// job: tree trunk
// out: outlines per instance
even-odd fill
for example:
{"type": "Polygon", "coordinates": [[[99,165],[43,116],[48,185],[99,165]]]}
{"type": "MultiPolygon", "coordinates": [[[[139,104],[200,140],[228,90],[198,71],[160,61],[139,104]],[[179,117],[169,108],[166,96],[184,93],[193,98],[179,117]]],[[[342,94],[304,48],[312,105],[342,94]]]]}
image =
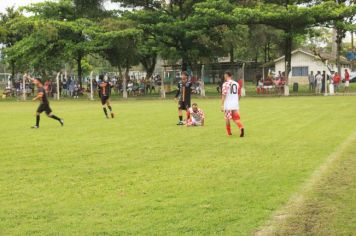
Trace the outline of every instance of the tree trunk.
{"type": "Polygon", "coordinates": [[[77,59],[77,64],[78,76],[78,80],[80,88],[82,88],[82,67],[81,63],[82,57],[80,54],[77,59]]]}
{"type": "Polygon", "coordinates": [[[10,62],[11,70],[11,77],[12,81],[11,81],[13,88],[15,85],[15,62],[13,61],[10,62]]]}
{"type": "Polygon", "coordinates": [[[127,66],[125,70],[125,74],[123,80],[123,98],[126,99],[128,98],[127,87],[127,82],[129,79],[129,67],[127,66]]]}
{"type": "Polygon", "coordinates": [[[292,52],[292,46],[293,40],[290,32],[288,32],[285,41],[285,71],[286,83],[288,86],[289,82],[289,74],[291,70],[291,66],[292,52]]]}
{"type": "Polygon", "coordinates": [[[336,42],[336,63],[338,74],[341,75],[341,61],[340,61],[342,46],[342,40],[344,36],[344,34],[342,30],[341,29],[337,29],[336,42]]]}
{"type": "Polygon", "coordinates": [[[152,57],[146,58],[141,61],[141,63],[144,67],[146,72],[146,78],[145,78],[146,80],[150,78],[153,74],[156,66],[157,60],[157,55],[152,55],[152,57]]]}
{"type": "Polygon", "coordinates": [[[231,44],[230,49],[230,62],[233,63],[234,63],[234,48],[231,44]]]}

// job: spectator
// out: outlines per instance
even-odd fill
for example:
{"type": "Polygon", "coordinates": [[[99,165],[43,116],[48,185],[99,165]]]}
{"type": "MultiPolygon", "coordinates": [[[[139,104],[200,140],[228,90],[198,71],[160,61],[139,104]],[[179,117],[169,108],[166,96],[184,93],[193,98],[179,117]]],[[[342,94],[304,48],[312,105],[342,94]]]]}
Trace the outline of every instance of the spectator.
{"type": "Polygon", "coordinates": [[[339,87],[339,84],[341,80],[340,74],[339,76],[338,72],[335,72],[334,76],[333,77],[333,83],[335,92],[337,92],[339,87]]]}
{"type": "Polygon", "coordinates": [[[347,69],[345,69],[345,82],[344,93],[349,92],[350,75],[347,69]]]}
{"type": "Polygon", "coordinates": [[[313,71],[311,71],[308,77],[309,83],[309,91],[314,91],[315,89],[315,80],[313,71]]]}
{"type": "Polygon", "coordinates": [[[68,86],[66,78],[64,78],[62,83],[62,87],[63,95],[67,96],[68,94],[68,86]]]}
{"type": "Polygon", "coordinates": [[[79,98],[79,94],[80,88],[78,84],[75,84],[74,86],[73,95],[74,99],[78,99],[79,98]]]}
{"type": "Polygon", "coordinates": [[[322,78],[322,87],[321,91],[324,93],[326,93],[326,86],[327,76],[325,71],[323,71],[322,78]]]}
{"type": "Polygon", "coordinates": [[[133,90],[134,84],[132,80],[129,80],[127,87],[127,92],[130,96],[132,94],[133,90]]]}
{"type": "Polygon", "coordinates": [[[315,90],[316,94],[320,94],[321,92],[322,80],[322,76],[320,71],[318,71],[315,77],[315,90]]]}
{"type": "Polygon", "coordinates": [[[72,78],[69,83],[69,88],[68,86],[69,92],[69,96],[73,97],[74,95],[75,86],[75,82],[72,78]]]}

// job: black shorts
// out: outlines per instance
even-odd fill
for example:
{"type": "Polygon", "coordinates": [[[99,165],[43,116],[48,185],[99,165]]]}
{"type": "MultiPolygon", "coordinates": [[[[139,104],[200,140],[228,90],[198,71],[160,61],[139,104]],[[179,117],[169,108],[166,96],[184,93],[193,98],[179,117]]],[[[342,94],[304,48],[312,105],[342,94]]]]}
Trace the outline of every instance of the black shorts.
{"type": "Polygon", "coordinates": [[[52,111],[49,105],[50,104],[40,104],[40,105],[37,110],[37,113],[41,113],[44,112],[48,115],[52,113],[52,111]]]}
{"type": "Polygon", "coordinates": [[[178,109],[181,110],[188,110],[190,107],[191,105],[189,100],[189,102],[183,101],[179,101],[179,104],[178,109]]]}
{"type": "Polygon", "coordinates": [[[101,96],[101,101],[102,105],[105,105],[109,99],[109,96],[101,96]]]}

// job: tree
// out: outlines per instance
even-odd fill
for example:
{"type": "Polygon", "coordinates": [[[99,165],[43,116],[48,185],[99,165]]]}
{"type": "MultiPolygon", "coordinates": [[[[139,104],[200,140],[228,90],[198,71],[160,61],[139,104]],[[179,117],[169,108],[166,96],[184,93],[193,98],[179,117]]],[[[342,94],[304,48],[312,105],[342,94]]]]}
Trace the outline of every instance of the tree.
{"type": "Polygon", "coordinates": [[[20,66],[18,62],[13,58],[6,57],[7,53],[6,52],[6,48],[10,48],[13,46],[22,39],[24,34],[26,33],[26,29],[19,30],[14,28],[14,27],[18,22],[23,21],[25,17],[17,10],[13,7],[9,8],[7,8],[5,13],[1,13],[0,16],[0,44],[3,44],[5,47],[4,54],[5,52],[5,57],[9,63],[11,71],[12,77],[13,79],[16,73],[16,68],[20,66]]]}
{"type": "Polygon", "coordinates": [[[85,57],[89,54],[97,51],[96,46],[98,43],[88,36],[93,33],[91,32],[96,30],[96,21],[106,14],[103,13],[102,4],[103,1],[96,1],[92,0],[88,1],[72,0],[60,0],[57,2],[47,2],[33,4],[25,8],[28,11],[34,14],[33,19],[44,20],[53,25],[58,31],[60,44],[64,45],[64,49],[62,53],[66,56],[74,59],[76,63],[79,83],[82,87],[82,79],[83,75],[82,62],[85,57]]]}
{"type": "Polygon", "coordinates": [[[137,65],[139,62],[139,58],[137,50],[137,44],[140,39],[140,35],[141,31],[133,28],[133,23],[129,20],[113,18],[107,18],[101,22],[101,32],[96,32],[94,37],[95,37],[97,42],[102,42],[97,45],[100,49],[100,53],[103,57],[109,61],[111,65],[117,67],[119,71],[121,79],[123,77],[124,98],[127,98],[126,87],[126,82],[129,76],[129,70],[133,65],[137,65]],[[122,70],[125,69],[125,75],[123,76],[122,70]]]}
{"type": "MultiPolygon", "coordinates": [[[[201,2],[205,2],[200,0],[196,1],[178,0],[180,1],[171,1],[167,4],[162,3],[158,5],[158,1],[146,1],[150,4],[143,6],[142,1],[137,5],[144,8],[127,14],[129,18],[133,20],[137,23],[137,27],[142,30],[145,34],[150,36],[153,41],[159,42],[158,51],[164,59],[182,60],[182,69],[186,71],[188,67],[192,68],[193,64],[197,62],[199,58],[211,56],[211,52],[203,38],[205,29],[201,27],[202,23],[195,14],[195,7],[201,2]]],[[[127,4],[128,1],[119,1],[127,4]]]]}
{"type": "Polygon", "coordinates": [[[252,25],[255,24],[264,24],[272,26],[283,31],[284,35],[285,70],[287,77],[291,69],[291,54],[293,47],[293,39],[299,35],[305,34],[307,29],[311,27],[321,25],[332,20],[343,19],[347,15],[354,13],[354,9],[328,1],[314,1],[280,0],[275,0],[273,1],[267,1],[255,8],[237,8],[234,10],[234,14],[237,20],[246,24],[252,25]],[[299,5],[302,3],[307,4],[308,5],[299,5]]]}

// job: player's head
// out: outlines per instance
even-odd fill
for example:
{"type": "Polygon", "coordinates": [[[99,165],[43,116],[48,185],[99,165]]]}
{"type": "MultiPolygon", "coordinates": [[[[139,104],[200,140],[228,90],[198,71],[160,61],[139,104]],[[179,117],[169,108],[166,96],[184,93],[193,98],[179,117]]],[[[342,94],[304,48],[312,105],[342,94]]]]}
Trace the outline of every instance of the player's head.
{"type": "Polygon", "coordinates": [[[99,81],[104,81],[104,77],[106,77],[102,74],[100,75],[99,76],[99,81]]]}
{"type": "Polygon", "coordinates": [[[32,81],[32,83],[38,87],[42,85],[42,82],[40,78],[34,78],[32,81]]]}
{"type": "Polygon", "coordinates": [[[181,74],[182,81],[185,82],[188,80],[188,73],[185,71],[184,70],[181,74]]]}
{"type": "Polygon", "coordinates": [[[229,71],[225,71],[224,74],[224,79],[227,80],[232,79],[232,73],[229,71]]]}
{"type": "Polygon", "coordinates": [[[198,110],[198,106],[197,103],[193,103],[192,106],[193,111],[196,112],[198,110]]]}

